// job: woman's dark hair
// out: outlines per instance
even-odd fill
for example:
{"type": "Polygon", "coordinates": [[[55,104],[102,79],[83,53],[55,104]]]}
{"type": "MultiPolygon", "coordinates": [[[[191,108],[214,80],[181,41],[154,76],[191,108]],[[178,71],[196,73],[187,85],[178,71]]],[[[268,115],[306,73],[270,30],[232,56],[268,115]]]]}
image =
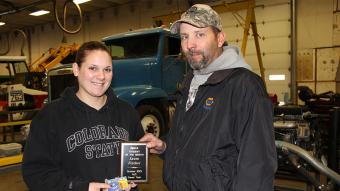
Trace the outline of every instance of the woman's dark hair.
{"type": "Polygon", "coordinates": [[[96,50],[106,51],[111,58],[111,54],[107,47],[102,43],[97,41],[90,41],[82,44],[78,50],[76,55],[76,59],[75,60],[78,66],[81,67],[81,65],[84,61],[89,52],[96,50]]]}

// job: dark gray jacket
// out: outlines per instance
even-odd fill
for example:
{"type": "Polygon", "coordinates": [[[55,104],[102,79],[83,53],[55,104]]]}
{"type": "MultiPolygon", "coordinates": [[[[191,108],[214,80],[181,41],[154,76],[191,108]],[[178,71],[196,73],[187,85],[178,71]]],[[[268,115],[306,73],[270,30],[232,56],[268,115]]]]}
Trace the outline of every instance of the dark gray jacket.
{"type": "Polygon", "coordinates": [[[185,106],[189,88],[193,73],[188,74],[183,84],[177,104],[173,125],[166,139],[167,149],[164,155],[165,159],[163,173],[164,182],[171,191],[208,191],[212,190],[217,191],[272,191],[274,175],[277,167],[277,162],[273,124],[273,107],[261,79],[255,74],[245,68],[237,68],[217,71],[208,78],[207,82],[199,87],[194,104],[186,113],[185,106]]]}

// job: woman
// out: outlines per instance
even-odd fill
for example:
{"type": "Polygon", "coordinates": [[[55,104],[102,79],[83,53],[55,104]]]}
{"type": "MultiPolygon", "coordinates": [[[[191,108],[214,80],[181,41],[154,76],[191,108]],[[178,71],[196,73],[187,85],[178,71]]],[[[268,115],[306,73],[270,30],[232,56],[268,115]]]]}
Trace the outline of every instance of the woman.
{"type": "MultiPolygon", "coordinates": [[[[70,87],[65,90],[59,99],[45,106],[32,121],[30,132],[25,148],[22,168],[23,172],[23,177],[29,188],[34,191],[39,190],[59,191],[64,190],[87,191],[100,191],[98,190],[109,188],[108,184],[103,183],[105,179],[110,179],[119,176],[120,153],[119,148],[120,142],[125,141],[140,140],[138,139],[144,135],[137,112],[127,103],[117,98],[110,87],[113,74],[112,62],[110,53],[104,45],[99,42],[91,41],[83,44],[79,49],[76,56],[76,62],[72,67],[74,75],[77,77],[78,85],[74,87],[70,87]]],[[[136,186],[132,182],[127,190],[136,186]]]]}

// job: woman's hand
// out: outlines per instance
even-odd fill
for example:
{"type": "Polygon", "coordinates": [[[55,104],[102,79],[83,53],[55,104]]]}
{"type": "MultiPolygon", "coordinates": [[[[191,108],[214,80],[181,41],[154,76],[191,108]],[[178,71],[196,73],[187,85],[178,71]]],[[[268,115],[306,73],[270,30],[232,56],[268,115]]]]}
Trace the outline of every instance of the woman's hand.
{"type": "MultiPolygon", "coordinates": [[[[103,191],[100,189],[104,189],[102,190],[107,191],[110,187],[110,185],[109,184],[103,183],[91,182],[89,185],[89,191],[103,191]]],[[[126,191],[130,191],[132,187],[133,188],[134,188],[138,185],[133,182],[129,182],[128,186],[129,187],[124,190],[126,191]]]]}
{"type": "Polygon", "coordinates": [[[89,185],[89,190],[87,191],[101,191],[101,189],[106,189],[110,188],[110,185],[105,183],[103,183],[91,182],[89,185]]]}

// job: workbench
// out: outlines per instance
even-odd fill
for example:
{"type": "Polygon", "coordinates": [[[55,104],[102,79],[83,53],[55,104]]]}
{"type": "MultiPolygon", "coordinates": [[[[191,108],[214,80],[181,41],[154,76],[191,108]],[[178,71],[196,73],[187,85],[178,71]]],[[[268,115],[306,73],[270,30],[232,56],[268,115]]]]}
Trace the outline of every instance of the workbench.
{"type": "Polygon", "coordinates": [[[30,110],[26,110],[6,111],[1,111],[0,114],[1,116],[5,116],[6,117],[5,121],[3,118],[2,120],[4,121],[0,122],[0,129],[2,126],[2,143],[15,142],[16,142],[15,137],[15,132],[14,127],[17,126],[22,125],[20,126],[26,125],[31,123],[31,120],[33,117],[40,109],[28,109],[30,110]],[[20,120],[15,120],[13,117],[14,113],[15,115],[17,113],[25,113],[26,115],[26,117],[24,119],[20,120]],[[7,128],[10,128],[11,135],[11,139],[9,142],[7,139],[7,128]]]}
{"type": "Polygon", "coordinates": [[[0,123],[0,127],[4,128],[3,129],[2,134],[3,132],[3,137],[2,142],[6,143],[7,141],[7,132],[6,128],[8,127],[12,128],[10,129],[11,131],[11,141],[14,142],[15,142],[15,132],[13,127],[19,125],[26,125],[31,123],[31,120],[25,120],[21,121],[17,121],[5,122],[0,123]]]}
{"type": "MultiPolygon", "coordinates": [[[[14,127],[17,126],[21,126],[25,125],[30,124],[33,117],[40,109],[31,109],[29,110],[6,111],[1,111],[0,114],[3,118],[1,123],[0,121],[0,130],[2,127],[2,141],[0,141],[0,142],[4,143],[15,142],[21,142],[24,140],[15,140],[15,132],[14,127]],[[13,115],[17,113],[28,113],[26,114],[24,119],[20,120],[15,120],[13,116],[13,115]],[[8,129],[10,129],[11,135],[10,134],[11,138],[9,141],[7,138],[8,129]]],[[[21,163],[22,161],[23,154],[17,154],[19,155],[4,157],[0,157],[0,170],[9,166],[14,166],[21,163]]]]}

